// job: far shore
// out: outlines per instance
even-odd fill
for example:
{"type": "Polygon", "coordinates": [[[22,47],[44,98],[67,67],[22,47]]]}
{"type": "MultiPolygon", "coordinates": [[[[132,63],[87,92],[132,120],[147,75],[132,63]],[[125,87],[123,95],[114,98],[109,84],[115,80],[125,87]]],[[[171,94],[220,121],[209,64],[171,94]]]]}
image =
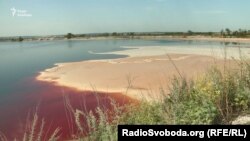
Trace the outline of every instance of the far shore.
{"type": "MultiPolygon", "coordinates": [[[[126,36],[122,37],[118,36],[100,36],[94,37],[77,37],[69,39],[61,37],[55,37],[51,36],[45,37],[40,37],[28,38],[21,41],[23,42],[42,41],[56,41],[75,40],[100,40],[121,39],[133,39],[152,40],[178,40],[197,41],[216,41],[221,42],[240,43],[250,43],[250,38],[231,38],[227,37],[227,38],[216,36],[215,37],[211,36],[204,36],[200,35],[192,36],[173,36],[167,35],[169,36],[126,36]]],[[[1,39],[0,42],[9,41],[11,41],[12,40],[1,39]]],[[[12,41],[15,42],[19,42],[17,41],[12,41]]]]}
{"type": "MultiPolygon", "coordinates": [[[[134,39],[151,40],[179,40],[196,41],[214,41],[223,42],[240,43],[250,43],[250,38],[226,38],[220,37],[202,36],[189,36],[185,37],[181,36],[142,36],[124,37],[116,37],[110,36],[112,37],[92,37],[88,38],[82,37],[84,38],[78,38],[80,37],[69,39],[70,40],[99,40],[116,39],[134,39]]],[[[66,38],[65,40],[67,40],[66,38]]]]}

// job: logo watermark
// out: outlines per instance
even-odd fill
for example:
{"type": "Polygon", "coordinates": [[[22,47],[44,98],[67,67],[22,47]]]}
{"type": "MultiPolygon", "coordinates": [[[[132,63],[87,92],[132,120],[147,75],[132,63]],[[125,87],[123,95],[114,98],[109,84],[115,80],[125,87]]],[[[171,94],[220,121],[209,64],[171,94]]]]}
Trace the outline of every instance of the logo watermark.
{"type": "Polygon", "coordinates": [[[17,9],[14,7],[10,9],[11,11],[12,16],[15,17],[15,16],[20,17],[32,17],[32,14],[30,13],[26,10],[17,9]]]}

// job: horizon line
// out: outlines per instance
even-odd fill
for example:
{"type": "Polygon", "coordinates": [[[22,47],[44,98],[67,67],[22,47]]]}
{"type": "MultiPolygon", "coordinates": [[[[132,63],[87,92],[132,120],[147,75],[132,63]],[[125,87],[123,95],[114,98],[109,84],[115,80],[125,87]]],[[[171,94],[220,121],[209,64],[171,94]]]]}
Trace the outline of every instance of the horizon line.
{"type": "Polygon", "coordinates": [[[70,33],[74,35],[84,35],[99,34],[106,34],[119,33],[117,34],[122,33],[188,33],[190,31],[194,33],[220,33],[220,31],[198,31],[189,30],[185,31],[150,31],[146,32],[148,31],[142,32],[99,32],[83,33],[77,33],[69,32],[62,34],[58,34],[42,35],[24,35],[8,36],[0,36],[0,38],[4,38],[19,37],[40,37],[55,36],[62,36],[66,35],[70,33]]]}

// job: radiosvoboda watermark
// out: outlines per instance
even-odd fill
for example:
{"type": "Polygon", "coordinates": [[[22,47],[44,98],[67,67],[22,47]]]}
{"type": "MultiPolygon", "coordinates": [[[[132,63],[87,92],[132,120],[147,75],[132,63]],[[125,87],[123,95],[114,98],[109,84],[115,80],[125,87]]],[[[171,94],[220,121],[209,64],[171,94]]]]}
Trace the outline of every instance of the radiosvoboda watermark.
{"type": "Polygon", "coordinates": [[[13,17],[17,16],[18,17],[32,17],[32,14],[30,13],[26,10],[21,9],[17,9],[14,7],[13,7],[9,10],[11,10],[11,13],[13,17]]]}

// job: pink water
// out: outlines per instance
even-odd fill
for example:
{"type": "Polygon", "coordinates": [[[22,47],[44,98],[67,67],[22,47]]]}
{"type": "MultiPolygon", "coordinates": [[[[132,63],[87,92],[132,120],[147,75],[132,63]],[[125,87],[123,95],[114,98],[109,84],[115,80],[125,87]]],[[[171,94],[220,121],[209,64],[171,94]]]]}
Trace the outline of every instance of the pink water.
{"type": "Polygon", "coordinates": [[[41,123],[42,118],[44,118],[46,123],[45,123],[44,134],[43,138],[47,138],[58,126],[61,130],[60,131],[61,139],[67,139],[71,138],[71,135],[76,133],[77,131],[73,124],[69,124],[69,110],[66,110],[65,105],[65,96],[67,96],[73,108],[82,110],[86,112],[93,111],[99,106],[111,109],[111,102],[110,98],[114,99],[119,105],[123,105],[135,101],[119,93],[97,93],[88,91],[84,92],[75,90],[71,88],[56,86],[55,85],[43,82],[39,82],[32,78],[22,81],[21,85],[28,85],[34,89],[30,90],[27,92],[18,92],[12,95],[13,102],[7,102],[0,106],[0,131],[6,135],[8,139],[12,140],[14,138],[20,139],[24,134],[25,129],[27,125],[31,123],[34,114],[37,111],[39,119],[38,127],[41,123]]]}

